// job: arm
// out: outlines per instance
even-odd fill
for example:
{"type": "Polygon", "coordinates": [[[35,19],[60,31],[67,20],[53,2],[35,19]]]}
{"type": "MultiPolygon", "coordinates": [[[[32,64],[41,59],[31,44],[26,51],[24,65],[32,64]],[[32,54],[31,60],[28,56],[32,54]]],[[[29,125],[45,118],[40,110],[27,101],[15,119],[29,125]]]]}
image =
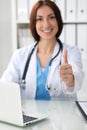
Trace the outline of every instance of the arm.
{"type": "Polygon", "coordinates": [[[81,88],[84,75],[83,77],[82,65],[81,56],[81,55],[78,49],[76,48],[72,48],[68,51],[68,55],[66,51],[64,56],[63,54],[63,58],[62,65],[60,67],[60,77],[62,81],[62,89],[64,93],[68,94],[72,94],[74,93],[81,88]]]}

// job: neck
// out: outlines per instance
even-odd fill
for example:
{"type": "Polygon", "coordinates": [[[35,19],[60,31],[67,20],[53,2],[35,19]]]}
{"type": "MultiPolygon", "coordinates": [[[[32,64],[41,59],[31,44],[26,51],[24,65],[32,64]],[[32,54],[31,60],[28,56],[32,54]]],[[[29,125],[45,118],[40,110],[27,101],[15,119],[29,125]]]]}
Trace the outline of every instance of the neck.
{"type": "Polygon", "coordinates": [[[53,40],[48,41],[48,40],[41,41],[41,39],[38,45],[38,52],[40,53],[44,53],[42,54],[46,53],[44,54],[53,53],[54,48],[57,41],[55,40],[51,41],[53,40]]]}

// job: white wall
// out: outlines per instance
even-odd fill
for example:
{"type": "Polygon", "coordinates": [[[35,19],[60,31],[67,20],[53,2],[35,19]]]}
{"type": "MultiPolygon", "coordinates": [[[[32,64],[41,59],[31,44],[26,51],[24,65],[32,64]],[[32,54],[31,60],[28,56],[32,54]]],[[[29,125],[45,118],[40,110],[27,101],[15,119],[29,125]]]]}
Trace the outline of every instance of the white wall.
{"type": "Polygon", "coordinates": [[[12,27],[11,23],[12,25],[11,18],[11,0],[0,0],[0,76],[1,76],[8,63],[8,61],[9,61],[12,54],[12,30],[11,25],[12,27]]]}

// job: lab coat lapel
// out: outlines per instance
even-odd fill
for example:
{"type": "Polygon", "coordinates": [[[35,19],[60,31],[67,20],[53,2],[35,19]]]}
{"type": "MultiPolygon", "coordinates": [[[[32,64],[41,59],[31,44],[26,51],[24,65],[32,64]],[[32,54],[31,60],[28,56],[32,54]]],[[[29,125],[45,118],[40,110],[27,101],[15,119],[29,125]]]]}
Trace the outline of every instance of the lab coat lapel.
{"type": "MultiPolygon", "coordinates": [[[[59,69],[58,69],[60,65],[60,63],[62,59],[62,52],[60,51],[59,55],[54,59],[51,66],[49,70],[49,73],[47,81],[47,85],[48,87],[53,86],[55,86],[55,84],[59,77],[59,69]],[[54,80],[53,76],[54,77],[56,78],[54,80]],[[54,76],[54,75],[55,75],[56,76],[54,76]]],[[[58,43],[57,43],[54,50],[53,57],[55,56],[59,49],[59,47],[58,43]]]]}
{"type": "Polygon", "coordinates": [[[27,73],[26,80],[27,81],[26,86],[27,90],[26,88],[26,94],[28,98],[35,98],[36,90],[36,70],[37,72],[36,67],[37,69],[36,60],[36,56],[37,46],[33,53],[31,57],[31,58],[28,71],[27,73]]]}

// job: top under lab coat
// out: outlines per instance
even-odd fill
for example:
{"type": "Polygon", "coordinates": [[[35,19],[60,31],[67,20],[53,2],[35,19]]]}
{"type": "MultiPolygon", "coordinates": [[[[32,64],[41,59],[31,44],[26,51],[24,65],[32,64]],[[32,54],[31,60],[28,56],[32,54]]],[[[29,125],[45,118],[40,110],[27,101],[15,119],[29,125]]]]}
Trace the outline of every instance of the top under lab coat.
{"type": "MultiPolygon", "coordinates": [[[[60,79],[59,72],[60,60],[62,64],[62,52],[63,54],[62,50],[57,57],[53,60],[51,67],[49,67],[49,73],[47,79],[46,85],[46,89],[49,91],[50,95],[52,98],[57,97],[57,98],[60,97],[60,98],[71,97],[71,98],[76,96],[76,92],[82,87],[82,83],[84,75],[82,70],[82,66],[81,55],[77,47],[71,47],[65,44],[63,44],[63,50],[66,49],[67,49],[68,53],[68,63],[72,65],[72,68],[75,80],[75,85],[74,87],[70,87],[68,86],[60,79]],[[49,88],[51,89],[48,89],[49,88]]],[[[32,49],[34,45],[34,44],[17,50],[13,55],[9,63],[7,68],[3,74],[1,79],[2,79],[18,83],[19,85],[21,82],[21,81],[23,73],[28,56],[32,49]]],[[[37,70],[36,57],[37,47],[36,47],[31,57],[31,59],[28,68],[27,72],[26,79],[25,89],[24,90],[21,86],[21,94],[23,99],[35,99],[36,91],[36,79],[37,73],[36,75],[37,70]]],[[[60,44],[56,43],[54,51],[52,56],[54,57],[58,51],[59,49],[59,45],[60,44]]]]}

